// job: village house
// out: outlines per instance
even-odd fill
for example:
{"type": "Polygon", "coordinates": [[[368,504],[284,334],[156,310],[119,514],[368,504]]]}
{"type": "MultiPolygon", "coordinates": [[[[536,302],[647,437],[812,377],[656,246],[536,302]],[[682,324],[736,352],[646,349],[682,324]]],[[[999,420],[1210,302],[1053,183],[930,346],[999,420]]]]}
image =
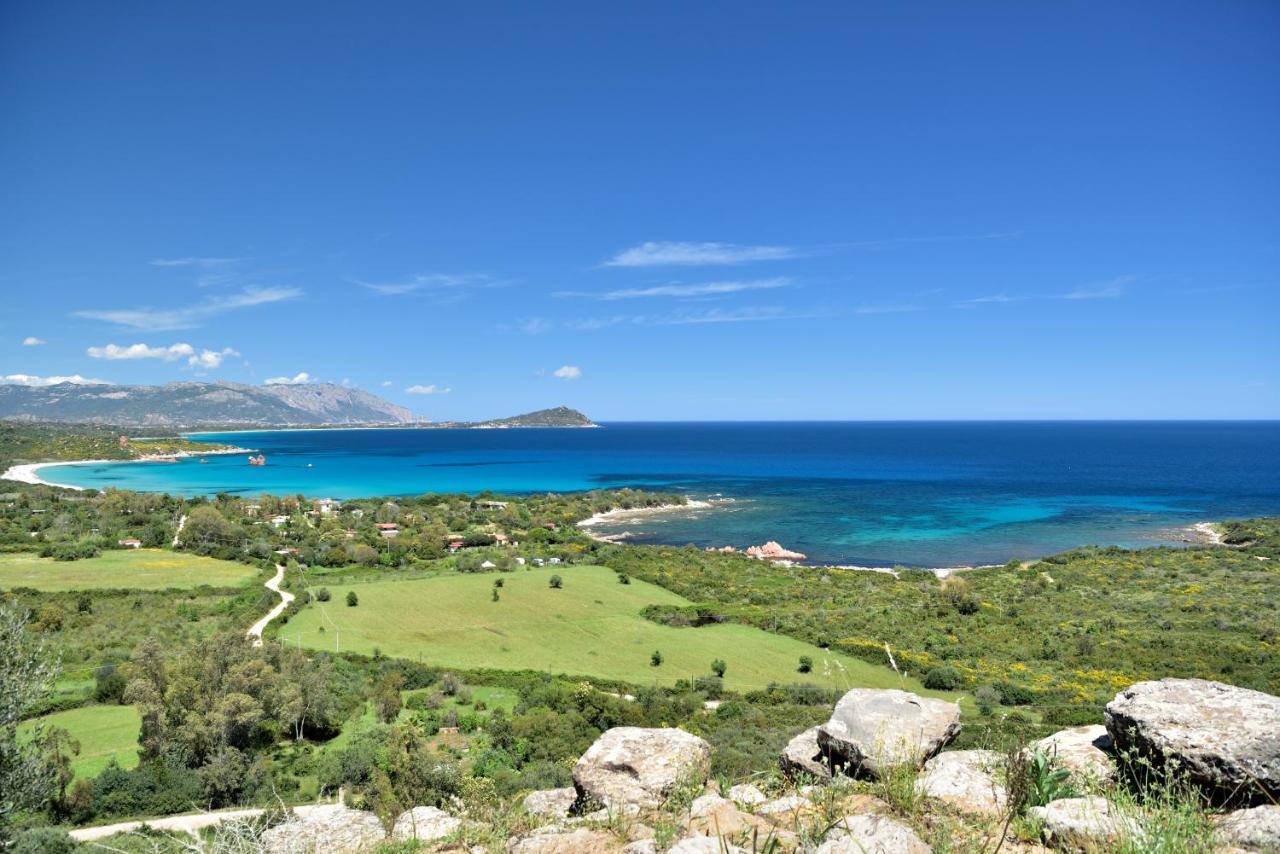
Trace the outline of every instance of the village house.
{"type": "Polygon", "coordinates": [[[273,517],[270,521],[271,526],[278,529],[288,523],[288,517],[283,515],[278,515],[273,517]]]}
{"type": "Polygon", "coordinates": [[[521,557],[517,557],[514,559],[516,564],[520,566],[525,566],[526,562],[525,558],[521,557]]]}
{"type": "Polygon", "coordinates": [[[502,501],[485,500],[483,501],[477,501],[476,505],[478,509],[493,510],[504,510],[508,507],[508,502],[502,501]]]}
{"type": "Polygon", "coordinates": [[[397,523],[377,523],[376,526],[380,535],[386,538],[393,538],[398,536],[400,532],[397,523]]]}
{"type": "Polygon", "coordinates": [[[341,508],[341,503],[335,499],[329,498],[322,498],[315,501],[315,506],[323,516],[335,512],[341,508]]]}
{"type": "Polygon", "coordinates": [[[448,548],[450,553],[454,553],[463,547],[464,543],[460,541],[455,540],[448,543],[448,548]]]}
{"type": "Polygon", "coordinates": [[[118,540],[118,545],[125,548],[139,549],[142,545],[142,541],[139,539],[130,537],[128,538],[123,538],[118,540]]]}

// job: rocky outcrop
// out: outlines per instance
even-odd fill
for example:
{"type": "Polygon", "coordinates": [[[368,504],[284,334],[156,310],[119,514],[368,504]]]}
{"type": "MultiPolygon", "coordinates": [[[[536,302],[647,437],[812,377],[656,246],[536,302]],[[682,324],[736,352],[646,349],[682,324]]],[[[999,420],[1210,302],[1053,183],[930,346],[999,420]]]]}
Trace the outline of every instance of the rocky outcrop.
{"type": "Polygon", "coordinates": [[[1216,831],[1220,841],[1248,851],[1273,852],[1280,851],[1280,806],[1270,804],[1247,809],[1243,809],[1225,814],[1218,820],[1216,831]]]}
{"type": "Polygon", "coordinates": [[[1076,727],[1055,733],[1039,741],[1033,746],[1047,756],[1052,757],[1057,765],[1080,777],[1102,780],[1114,776],[1115,768],[1112,756],[1113,742],[1105,727],[1100,725],[1089,725],[1076,727]]]}
{"type": "Polygon", "coordinates": [[[835,822],[828,832],[821,846],[817,848],[817,854],[930,854],[932,848],[917,836],[911,828],[889,817],[881,815],[855,815],[844,817],[835,822]]]}
{"type": "Polygon", "coordinates": [[[668,854],[746,854],[745,850],[724,840],[705,836],[693,836],[679,840],[668,850],[668,854]]]}
{"type": "Polygon", "coordinates": [[[386,834],[381,821],[372,813],[350,809],[341,805],[313,809],[303,818],[294,818],[264,831],[261,837],[262,849],[269,854],[361,854],[373,851],[385,841],[386,834]]]}
{"type": "Polygon", "coordinates": [[[780,763],[783,771],[789,775],[807,774],[820,779],[829,779],[833,776],[831,769],[827,763],[818,742],[818,734],[820,727],[815,726],[793,737],[780,753],[780,763]]]}
{"type": "Polygon", "coordinates": [[[1105,850],[1124,840],[1133,840],[1142,837],[1142,829],[1134,819],[1121,813],[1112,803],[1101,797],[1091,796],[1056,800],[1043,807],[1034,807],[1028,812],[1042,823],[1045,840],[1056,847],[1089,850],[1105,850]]]}
{"type": "Polygon", "coordinates": [[[540,818],[557,819],[562,819],[568,816],[569,812],[577,798],[577,790],[572,787],[556,789],[535,791],[528,794],[523,801],[525,811],[540,818]]]}
{"type": "Polygon", "coordinates": [[[573,770],[573,778],[580,802],[592,800],[608,806],[658,807],[678,782],[689,780],[704,784],[709,771],[711,750],[707,742],[682,730],[671,728],[617,727],[604,732],[578,761],[573,770]]]}
{"type": "Polygon", "coordinates": [[[765,802],[769,798],[757,787],[750,784],[739,784],[729,788],[728,797],[735,802],[743,805],[752,806],[765,802]]]}
{"type": "Polygon", "coordinates": [[[400,841],[415,840],[421,842],[437,841],[451,836],[459,831],[462,826],[461,820],[433,806],[420,806],[404,812],[396,819],[392,831],[392,839],[400,841]]]}
{"type": "Polygon", "coordinates": [[[757,815],[766,817],[771,822],[782,825],[792,825],[799,819],[813,810],[813,804],[805,797],[798,795],[789,795],[768,801],[758,806],[755,811],[757,815]]]}
{"type": "Polygon", "coordinates": [[[769,541],[761,546],[750,546],[744,552],[747,556],[767,560],[804,560],[807,556],[803,553],[787,550],[775,541],[769,541]]]}
{"type": "Polygon", "coordinates": [[[1280,697],[1216,682],[1197,679],[1165,679],[1134,684],[1120,693],[1106,706],[1106,727],[1121,755],[1132,748],[1158,766],[1177,761],[1177,770],[1222,800],[1251,801],[1280,796],[1280,697]]]}
{"type": "Polygon", "coordinates": [[[709,792],[697,798],[690,807],[690,817],[688,828],[692,833],[708,836],[736,838],[746,831],[759,828],[767,837],[769,828],[766,821],[748,813],[742,812],[733,801],[709,792]]]}
{"type": "Polygon", "coordinates": [[[1004,785],[997,781],[993,772],[1001,763],[1002,755],[988,750],[964,750],[941,753],[929,760],[916,784],[916,790],[924,796],[938,800],[960,811],[973,814],[994,816],[1003,813],[1007,803],[1007,793],[1004,785]]]}
{"type": "Polygon", "coordinates": [[[623,846],[610,834],[600,831],[582,828],[569,832],[538,834],[520,839],[512,839],[507,843],[506,850],[509,854],[613,854],[622,850],[623,846]]]}
{"type": "Polygon", "coordinates": [[[901,765],[919,765],[936,754],[960,732],[960,710],[957,704],[920,696],[898,689],[854,689],[845,694],[837,704],[829,721],[819,728],[817,740],[821,752],[849,773],[876,776],[888,768],[901,765]]]}

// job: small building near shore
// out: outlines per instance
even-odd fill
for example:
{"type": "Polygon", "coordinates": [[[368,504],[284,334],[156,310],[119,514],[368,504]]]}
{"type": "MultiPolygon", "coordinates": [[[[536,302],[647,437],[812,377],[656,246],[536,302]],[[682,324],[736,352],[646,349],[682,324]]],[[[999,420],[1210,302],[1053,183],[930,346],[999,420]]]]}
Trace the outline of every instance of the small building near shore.
{"type": "Polygon", "coordinates": [[[137,538],[130,537],[126,538],[118,539],[118,545],[125,548],[139,549],[142,545],[142,541],[137,538]]]}

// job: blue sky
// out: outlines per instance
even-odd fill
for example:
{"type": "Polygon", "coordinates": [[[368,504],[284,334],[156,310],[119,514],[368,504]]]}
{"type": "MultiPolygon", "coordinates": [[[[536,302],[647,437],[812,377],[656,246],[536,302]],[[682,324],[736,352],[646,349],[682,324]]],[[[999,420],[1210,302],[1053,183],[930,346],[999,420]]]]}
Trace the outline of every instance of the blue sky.
{"type": "Polygon", "coordinates": [[[199,378],[350,382],[437,419],[488,417],[563,403],[605,419],[1280,417],[1280,7],[1273,3],[872,4],[30,3],[0,9],[0,288],[0,374],[22,383],[70,376],[140,384],[199,378]]]}

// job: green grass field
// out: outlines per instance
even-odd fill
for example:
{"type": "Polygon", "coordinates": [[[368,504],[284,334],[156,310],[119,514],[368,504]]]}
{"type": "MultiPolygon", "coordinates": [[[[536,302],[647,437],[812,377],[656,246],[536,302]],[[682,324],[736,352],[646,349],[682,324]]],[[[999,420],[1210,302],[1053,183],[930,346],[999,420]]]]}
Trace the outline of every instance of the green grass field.
{"type": "Polygon", "coordinates": [[[157,549],[107,551],[97,557],[74,561],[57,561],[28,553],[0,554],[0,589],[26,587],[44,591],[59,591],[89,589],[135,589],[150,590],[174,588],[192,588],[200,586],[229,587],[245,584],[259,574],[255,568],[233,562],[157,549]]]}
{"type": "Polygon", "coordinates": [[[641,581],[620,585],[614,572],[598,565],[536,569],[507,574],[450,575],[426,579],[334,585],[330,603],[314,602],[280,629],[280,639],[312,648],[372,653],[377,647],[383,654],[447,667],[525,669],[620,680],[636,684],[665,684],[709,674],[713,659],[727,662],[725,688],[738,691],[764,687],[771,682],[812,682],[833,688],[900,687],[920,691],[918,682],[901,679],[890,670],[759,629],[730,623],[685,629],[659,625],[639,616],[647,604],[688,604],[682,597],[641,581]],[[815,661],[812,674],[797,673],[798,659],[805,654],[815,661]],[[492,582],[501,577],[505,583],[498,602],[491,601],[492,582]],[[563,576],[564,589],[552,590],[547,582],[553,573],[563,576]],[[348,590],[356,591],[360,603],[354,608],[344,604],[348,590]],[[650,655],[658,649],[665,659],[660,667],[650,666],[650,655]]]}
{"type": "Polygon", "coordinates": [[[80,753],[72,758],[72,768],[78,778],[89,778],[95,776],[104,769],[113,757],[122,768],[132,768],[138,764],[137,743],[140,727],[140,718],[133,706],[91,706],[54,713],[32,721],[25,722],[19,726],[19,735],[29,731],[38,720],[47,726],[65,729],[80,745],[80,753]]]}

